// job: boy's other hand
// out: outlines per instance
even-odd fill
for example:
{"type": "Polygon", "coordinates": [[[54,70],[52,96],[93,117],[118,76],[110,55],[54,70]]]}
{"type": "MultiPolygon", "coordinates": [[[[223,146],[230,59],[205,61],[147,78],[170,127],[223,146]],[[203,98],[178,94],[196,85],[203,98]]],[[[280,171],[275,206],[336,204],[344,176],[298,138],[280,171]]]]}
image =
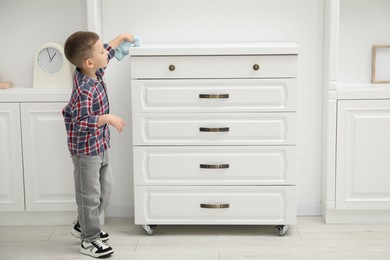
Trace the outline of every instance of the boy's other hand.
{"type": "Polygon", "coordinates": [[[119,131],[117,132],[122,132],[125,125],[125,124],[124,120],[117,116],[110,114],[104,114],[106,115],[101,115],[98,120],[98,126],[100,126],[106,124],[112,125],[114,127],[119,131]]]}
{"type": "Polygon", "coordinates": [[[116,128],[118,132],[122,132],[125,125],[125,124],[124,120],[119,117],[114,115],[110,115],[109,124],[116,128]]]}

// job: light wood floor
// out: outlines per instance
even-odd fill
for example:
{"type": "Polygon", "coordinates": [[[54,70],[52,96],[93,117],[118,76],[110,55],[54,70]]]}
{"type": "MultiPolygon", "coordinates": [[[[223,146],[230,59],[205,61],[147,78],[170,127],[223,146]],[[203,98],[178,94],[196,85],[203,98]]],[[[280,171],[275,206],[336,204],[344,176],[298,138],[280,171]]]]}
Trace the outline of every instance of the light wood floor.
{"type": "MultiPolygon", "coordinates": [[[[219,260],[286,259],[290,260],[301,259],[307,260],[322,259],[369,259],[390,259],[390,225],[325,225],[320,217],[299,217],[297,225],[291,226],[285,237],[278,237],[274,226],[159,226],[153,236],[147,236],[141,227],[132,225],[133,219],[115,218],[108,219],[103,229],[110,234],[109,244],[114,248],[114,254],[108,259],[145,260],[219,260]]],[[[57,260],[66,259],[94,259],[79,253],[80,242],[70,234],[71,222],[69,226],[32,226],[0,227],[0,260],[36,259],[42,260],[53,259],[57,260]]]]}

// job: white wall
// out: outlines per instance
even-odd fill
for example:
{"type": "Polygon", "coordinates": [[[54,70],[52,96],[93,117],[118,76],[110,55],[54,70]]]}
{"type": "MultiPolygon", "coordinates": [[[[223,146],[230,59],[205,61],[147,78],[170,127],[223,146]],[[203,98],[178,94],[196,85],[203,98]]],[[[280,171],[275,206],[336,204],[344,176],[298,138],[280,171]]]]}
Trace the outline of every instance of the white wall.
{"type": "Polygon", "coordinates": [[[0,81],[12,81],[15,87],[32,87],[33,75],[33,60],[36,49],[42,44],[48,42],[55,42],[63,45],[67,37],[75,31],[82,30],[86,30],[87,26],[86,11],[85,1],[74,0],[0,0],[0,81]]]}
{"type": "Polygon", "coordinates": [[[373,0],[369,1],[363,0],[344,0],[340,2],[340,26],[338,70],[338,82],[343,83],[371,83],[372,45],[382,45],[390,42],[390,33],[384,33],[390,25],[390,0],[373,0]]]}
{"type": "MultiPolygon", "coordinates": [[[[298,131],[299,135],[298,158],[298,214],[320,214],[321,174],[321,125],[323,45],[323,28],[324,0],[195,0],[191,1],[175,0],[134,0],[130,1],[122,0],[102,0],[103,41],[109,41],[119,33],[129,32],[139,35],[145,43],[186,42],[247,42],[270,41],[291,41],[300,45],[299,66],[299,104],[298,131]]],[[[107,71],[106,78],[109,88],[112,111],[127,120],[127,130],[121,134],[113,133],[112,142],[112,158],[116,179],[115,191],[112,198],[109,209],[109,215],[132,214],[133,200],[130,125],[130,69],[129,58],[118,62],[114,60],[107,71]]]]}

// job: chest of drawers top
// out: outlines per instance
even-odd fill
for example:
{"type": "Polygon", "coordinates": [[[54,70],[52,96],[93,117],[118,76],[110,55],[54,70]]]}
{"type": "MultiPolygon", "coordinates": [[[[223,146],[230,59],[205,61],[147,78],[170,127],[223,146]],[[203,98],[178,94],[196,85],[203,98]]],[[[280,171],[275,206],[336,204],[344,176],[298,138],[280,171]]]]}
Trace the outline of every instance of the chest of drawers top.
{"type": "Polygon", "coordinates": [[[219,55],[297,55],[300,47],[294,43],[286,42],[263,42],[261,43],[199,43],[191,44],[187,43],[173,44],[146,44],[136,48],[131,48],[129,52],[131,56],[137,57],[142,56],[169,56],[182,55],[186,56],[219,55]]]}

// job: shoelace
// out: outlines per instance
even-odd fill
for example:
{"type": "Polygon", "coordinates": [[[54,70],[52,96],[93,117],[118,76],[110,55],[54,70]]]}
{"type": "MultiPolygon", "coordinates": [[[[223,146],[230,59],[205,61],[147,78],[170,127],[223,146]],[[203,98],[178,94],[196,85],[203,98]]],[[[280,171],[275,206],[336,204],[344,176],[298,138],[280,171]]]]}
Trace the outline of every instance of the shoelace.
{"type": "Polygon", "coordinates": [[[98,247],[102,249],[107,248],[108,246],[108,245],[104,243],[104,242],[100,240],[97,240],[90,243],[92,244],[96,247],[98,247]]]}

